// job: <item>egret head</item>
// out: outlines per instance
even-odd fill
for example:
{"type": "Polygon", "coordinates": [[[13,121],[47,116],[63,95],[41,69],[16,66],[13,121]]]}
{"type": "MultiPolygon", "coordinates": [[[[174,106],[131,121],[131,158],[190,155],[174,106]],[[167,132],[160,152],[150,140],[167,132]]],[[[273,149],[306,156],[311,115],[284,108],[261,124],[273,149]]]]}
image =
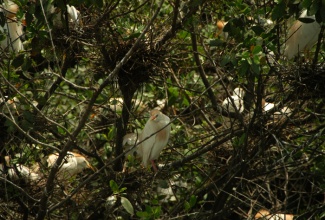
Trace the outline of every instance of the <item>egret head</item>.
{"type": "Polygon", "coordinates": [[[220,20],[217,22],[217,28],[221,31],[222,31],[224,27],[227,23],[227,22],[220,20]]]}
{"type": "Polygon", "coordinates": [[[18,5],[11,1],[10,1],[6,4],[5,5],[5,11],[4,9],[5,15],[6,17],[12,19],[16,17],[16,13],[17,13],[19,8],[18,5]]]}
{"type": "Polygon", "coordinates": [[[159,110],[155,109],[151,111],[150,114],[150,120],[153,121],[157,122],[161,120],[162,118],[161,116],[162,114],[159,110]]]}
{"type": "Polygon", "coordinates": [[[85,157],[79,154],[75,153],[73,153],[77,161],[77,165],[79,170],[83,170],[84,169],[89,168],[95,172],[96,172],[95,168],[89,163],[85,157]]]}

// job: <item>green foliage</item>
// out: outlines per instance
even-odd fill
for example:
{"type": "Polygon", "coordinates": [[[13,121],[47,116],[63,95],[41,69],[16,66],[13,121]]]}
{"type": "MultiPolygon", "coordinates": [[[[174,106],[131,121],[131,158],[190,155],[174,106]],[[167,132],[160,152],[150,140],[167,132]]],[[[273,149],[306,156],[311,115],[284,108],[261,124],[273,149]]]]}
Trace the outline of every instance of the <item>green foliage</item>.
{"type": "Polygon", "coordinates": [[[146,211],[139,211],[135,214],[141,219],[146,220],[159,219],[161,214],[161,207],[159,206],[150,206],[146,205],[145,210],[146,211]]]}

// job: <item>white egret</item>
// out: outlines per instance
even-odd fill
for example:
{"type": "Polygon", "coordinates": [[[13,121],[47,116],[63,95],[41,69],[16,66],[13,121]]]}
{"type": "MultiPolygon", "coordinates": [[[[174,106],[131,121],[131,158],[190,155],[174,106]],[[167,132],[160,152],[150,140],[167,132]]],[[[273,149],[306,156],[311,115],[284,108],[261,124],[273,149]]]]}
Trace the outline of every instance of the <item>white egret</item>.
{"type": "Polygon", "coordinates": [[[227,112],[231,112],[235,113],[237,111],[234,109],[237,109],[240,113],[244,111],[244,100],[243,100],[245,93],[244,89],[240,88],[235,88],[232,96],[225,99],[222,104],[223,107],[229,111],[227,112]],[[233,99],[233,103],[232,101],[233,99]]]}
{"type": "MultiPolygon", "coordinates": [[[[74,6],[66,5],[68,17],[68,21],[69,25],[70,26],[75,30],[76,30],[82,26],[81,14],[74,6]]],[[[53,23],[55,27],[60,28],[64,27],[63,26],[62,19],[62,15],[61,11],[56,8],[53,5],[50,10],[50,13],[55,15],[53,19],[53,23]]]]}
{"type": "Polygon", "coordinates": [[[284,106],[281,110],[280,108],[280,111],[274,112],[273,117],[274,120],[277,121],[281,120],[287,117],[291,116],[292,112],[293,112],[292,109],[291,109],[288,107],[284,106]]]}
{"type": "Polygon", "coordinates": [[[259,219],[276,220],[293,220],[293,217],[295,217],[291,214],[270,214],[270,212],[266,210],[262,209],[261,210],[260,209],[256,215],[255,214],[255,219],[259,219]]]}
{"type": "Polygon", "coordinates": [[[133,133],[128,133],[123,137],[123,141],[122,143],[124,150],[126,159],[123,166],[123,171],[121,172],[126,172],[127,168],[128,168],[128,164],[127,160],[130,160],[132,161],[133,160],[132,156],[139,157],[139,155],[134,155],[134,153],[138,150],[138,146],[134,147],[137,143],[139,140],[139,134],[133,133]],[[132,150],[130,149],[133,148],[132,150]]]}
{"type": "Polygon", "coordinates": [[[6,26],[1,27],[0,25],[0,32],[4,33],[7,37],[5,39],[1,41],[1,48],[4,49],[10,48],[8,49],[11,50],[15,52],[18,52],[24,49],[23,44],[20,38],[23,34],[23,28],[21,22],[18,21],[16,15],[19,9],[18,5],[13,2],[9,0],[4,2],[0,11],[4,13],[7,19],[5,25],[6,26]]]}
{"type": "Polygon", "coordinates": [[[124,151],[130,151],[125,154],[125,157],[128,157],[129,155],[133,155],[135,151],[136,151],[138,147],[134,147],[139,140],[139,134],[133,133],[130,133],[126,134],[123,138],[123,140],[122,144],[124,148],[124,151]],[[134,148],[131,150],[130,150],[133,146],[134,148]]]}
{"type": "MultiPolygon", "coordinates": [[[[67,154],[63,160],[58,172],[58,177],[62,179],[67,179],[72,177],[81,172],[86,168],[91,168],[94,172],[95,170],[85,157],[77,153],[71,152],[67,152],[67,154]]],[[[48,161],[48,167],[52,167],[56,161],[59,155],[60,154],[56,153],[48,156],[47,163],[48,161]]]]}
{"type": "Polygon", "coordinates": [[[167,144],[169,139],[171,127],[169,123],[170,122],[170,118],[159,111],[159,110],[155,109],[150,112],[150,117],[145,126],[140,136],[139,141],[143,141],[139,146],[137,152],[140,157],[142,157],[142,162],[145,168],[147,167],[150,160],[154,170],[157,172],[158,170],[154,162],[155,159],[158,159],[160,153],[167,144]]]}
{"type": "Polygon", "coordinates": [[[318,36],[320,32],[321,28],[320,24],[316,22],[315,17],[314,15],[310,16],[307,16],[307,10],[304,10],[300,16],[300,18],[307,18],[314,19],[314,22],[310,23],[304,23],[298,20],[297,20],[289,30],[288,35],[288,39],[286,42],[286,46],[284,52],[284,54],[289,60],[295,57],[299,52],[311,49],[314,44],[318,41],[318,36]]]}
{"type": "MultiPolygon", "coordinates": [[[[19,164],[11,164],[9,156],[5,156],[5,161],[7,169],[7,173],[10,180],[15,181],[22,179],[26,181],[27,182],[35,182],[39,180],[40,180],[40,176],[27,167],[23,165],[19,164]]],[[[0,164],[0,172],[1,174],[5,174],[5,168],[4,164],[0,164]]]]}
{"type": "Polygon", "coordinates": [[[270,110],[274,109],[275,105],[274,103],[267,102],[263,99],[262,98],[262,103],[263,111],[266,112],[270,111],[270,110]]]}

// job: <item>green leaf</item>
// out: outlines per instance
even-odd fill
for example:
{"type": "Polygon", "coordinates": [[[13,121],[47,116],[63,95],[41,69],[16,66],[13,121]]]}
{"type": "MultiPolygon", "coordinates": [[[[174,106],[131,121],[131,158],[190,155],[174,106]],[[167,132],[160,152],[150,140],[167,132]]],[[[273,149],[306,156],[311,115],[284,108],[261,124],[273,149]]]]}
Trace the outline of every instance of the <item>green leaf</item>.
{"type": "Polygon", "coordinates": [[[136,214],[138,217],[143,218],[148,218],[149,217],[149,213],[140,211],[139,210],[136,214]]]}
{"type": "Polygon", "coordinates": [[[262,47],[258,45],[256,45],[253,50],[252,52],[253,54],[257,54],[261,52],[262,51],[262,47]]]}
{"type": "Polygon", "coordinates": [[[265,31],[261,26],[252,26],[251,28],[254,32],[255,34],[259,36],[260,35],[265,31]]]}
{"type": "Polygon", "coordinates": [[[191,197],[189,203],[192,208],[196,203],[197,201],[197,197],[195,195],[191,195],[191,197]]]}
{"type": "Polygon", "coordinates": [[[122,39],[126,41],[127,40],[129,40],[134,39],[139,37],[141,34],[142,33],[134,33],[129,36],[125,38],[122,39]]]}
{"type": "Polygon", "coordinates": [[[225,42],[223,40],[217,39],[213,39],[215,40],[210,40],[209,43],[210,46],[222,46],[225,42]]]}
{"type": "Polygon", "coordinates": [[[251,68],[252,70],[256,75],[260,73],[260,65],[255,63],[252,63],[251,68]]]}
{"type": "Polygon", "coordinates": [[[168,105],[174,105],[179,97],[179,92],[177,88],[175,87],[171,87],[169,88],[168,89],[168,97],[169,97],[168,101],[168,105]]]}
{"type": "Polygon", "coordinates": [[[115,181],[114,180],[110,180],[110,187],[112,190],[114,194],[118,194],[119,192],[119,187],[115,181]]]}
{"type": "Polygon", "coordinates": [[[278,5],[276,5],[272,12],[271,19],[274,21],[278,19],[279,19],[285,15],[285,12],[286,6],[284,1],[280,1],[278,5]]]}
{"type": "Polygon", "coordinates": [[[134,215],[134,209],[132,205],[128,199],[124,197],[121,197],[121,203],[124,208],[129,214],[134,215]]]}
{"type": "Polygon", "coordinates": [[[186,211],[189,211],[191,207],[189,203],[190,202],[185,201],[184,203],[184,207],[186,211]]]}
{"type": "Polygon", "coordinates": [[[110,129],[108,134],[107,135],[107,140],[109,141],[115,138],[116,136],[116,127],[115,126],[111,129],[110,129]]]}
{"type": "Polygon", "coordinates": [[[16,68],[21,67],[19,66],[23,65],[24,61],[24,54],[19,54],[21,55],[16,56],[12,63],[12,65],[16,68]]]}
{"type": "Polygon", "coordinates": [[[247,61],[244,61],[243,63],[242,61],[238,72],[240,76],[245,76],[245,75],[247,72],[249,68],[249,65],[247,61]]]}

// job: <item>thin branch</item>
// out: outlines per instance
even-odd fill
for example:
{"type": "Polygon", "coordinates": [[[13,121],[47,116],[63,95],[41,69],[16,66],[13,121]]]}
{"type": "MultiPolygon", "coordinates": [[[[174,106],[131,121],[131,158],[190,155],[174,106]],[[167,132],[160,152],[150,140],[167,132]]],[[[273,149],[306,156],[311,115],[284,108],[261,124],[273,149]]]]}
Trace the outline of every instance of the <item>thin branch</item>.
{"type": "Polygon", "coordinates": [[[6,178],[0,176],[0,180],[6,183],[8,183],[12,186],[17,190],[20,192],[30,200],[37,203],[40,201],[38,200],[37,200],[32,197],[28,194],[26,192],[24,189],[18,186],[12,182],[10,181],[6,178]]]}

